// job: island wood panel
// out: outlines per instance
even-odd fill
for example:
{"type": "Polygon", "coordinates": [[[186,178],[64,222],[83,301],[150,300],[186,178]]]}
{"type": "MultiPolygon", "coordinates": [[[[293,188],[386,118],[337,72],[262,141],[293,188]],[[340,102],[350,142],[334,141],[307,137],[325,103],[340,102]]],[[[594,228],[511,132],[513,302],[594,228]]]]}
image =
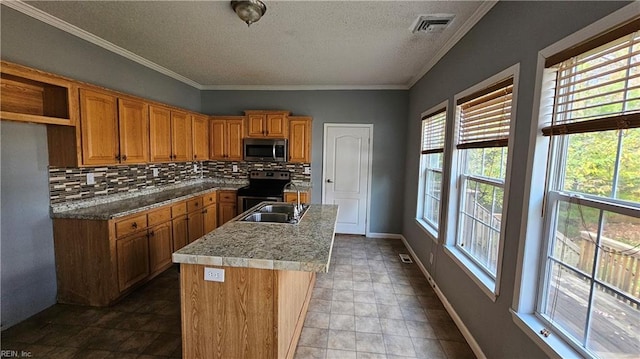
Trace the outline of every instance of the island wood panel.
{"type": "Polygon", "coordinates": [[[204,266],[181,263],[180,273],[182,330],[182,358],[276,358],[275,328],[274,317],[275,297],[274,292],[275,272],[271,270],[233,267],[225,267],[225,282],[214,282],[204,281],[204,266]]]}
{"type": "Polygon", "coordinates": [[[277,330],[278,346],[278,358],[293,358],[296,348],[303,326],[316,278],[316,274],[311,272],[289,271],[277,271],[277,312],[276,316],[278,320],[277,330]]]}
{"type": "Polygon", "coordinates": [[[118,296],[113,293],[119,293],[118,284],[115,240],[109,237],[109,233],[115,233],[114,224],[107,221],[76,219],[53,219],[53,225],[57,280],[58,302],[76,304],[80,303],[93,306],[107,306],[118,296]]]}

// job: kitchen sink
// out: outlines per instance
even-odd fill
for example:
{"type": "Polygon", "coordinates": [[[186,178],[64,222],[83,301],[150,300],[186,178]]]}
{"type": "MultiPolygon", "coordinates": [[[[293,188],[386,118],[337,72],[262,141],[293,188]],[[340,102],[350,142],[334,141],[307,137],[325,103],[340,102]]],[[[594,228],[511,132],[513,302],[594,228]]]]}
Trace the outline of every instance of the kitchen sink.
{"type": "Polygon", "coordinates": [[[259,207],[240,219],[240,221],[255,222],[298,224],[309,207],[309,204],[301,205],[302,209],[298,215],[297,220],[294,215],[295,211],[295,205],[287,203],[288,204],[266,204],[259,207]]]}

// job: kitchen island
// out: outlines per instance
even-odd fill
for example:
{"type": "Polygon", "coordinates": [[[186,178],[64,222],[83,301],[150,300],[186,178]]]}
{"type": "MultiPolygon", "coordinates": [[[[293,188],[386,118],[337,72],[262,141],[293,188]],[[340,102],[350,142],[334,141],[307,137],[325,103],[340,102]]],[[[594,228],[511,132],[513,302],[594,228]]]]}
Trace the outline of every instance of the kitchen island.
{"type": "Polygon", "coordinates": [[[181,311],[182,317],[182,345],[184,358],[292,358],[300,335],[317,272],[328,272],[338,210],[336,205],[312,205],[298,224],[264,223],[232,221],[226,224],[173,254],[173,261],[180,264],[181,311]],[[222,281],[205,280],[205,268],[223,269],[225,274],[211,274],[208,278],[222,281]]]}

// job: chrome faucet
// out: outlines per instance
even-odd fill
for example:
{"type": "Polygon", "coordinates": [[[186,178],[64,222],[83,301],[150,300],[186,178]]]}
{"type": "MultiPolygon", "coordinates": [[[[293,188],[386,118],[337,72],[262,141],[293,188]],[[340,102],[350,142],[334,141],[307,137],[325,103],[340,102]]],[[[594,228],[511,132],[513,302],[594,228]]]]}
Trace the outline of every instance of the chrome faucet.
{"type": "Polygon", "coordinates": [[[297,195],[297,200],[296,204],[294,208],[294,218],[295,216],[297,220],[299,216],[299,215],[302,211],[302,207],[300,201],[300,191],[296,184],[292,181],[291,181],[284,186],[284,190],[285,190],[289,187],[293,186],[296,191],[297,195]]]}

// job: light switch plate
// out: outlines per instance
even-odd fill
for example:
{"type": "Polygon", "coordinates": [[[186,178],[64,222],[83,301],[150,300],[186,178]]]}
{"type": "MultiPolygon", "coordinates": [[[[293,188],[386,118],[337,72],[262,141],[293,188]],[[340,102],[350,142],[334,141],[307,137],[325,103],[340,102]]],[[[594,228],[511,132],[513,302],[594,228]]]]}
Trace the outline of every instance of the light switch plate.
{"type": "Polygon", "coordinates": [[[209,268],[205,267],[204,274],[204,281],[224,282],[224,269],[214,268],[209,268]]]}
{"type": "Polygon", "coordinates": [[[87,173],[86,179],[86,183],[87,185],[91,185],[95,184],[95,177],[94,173],[87,173]]]}

